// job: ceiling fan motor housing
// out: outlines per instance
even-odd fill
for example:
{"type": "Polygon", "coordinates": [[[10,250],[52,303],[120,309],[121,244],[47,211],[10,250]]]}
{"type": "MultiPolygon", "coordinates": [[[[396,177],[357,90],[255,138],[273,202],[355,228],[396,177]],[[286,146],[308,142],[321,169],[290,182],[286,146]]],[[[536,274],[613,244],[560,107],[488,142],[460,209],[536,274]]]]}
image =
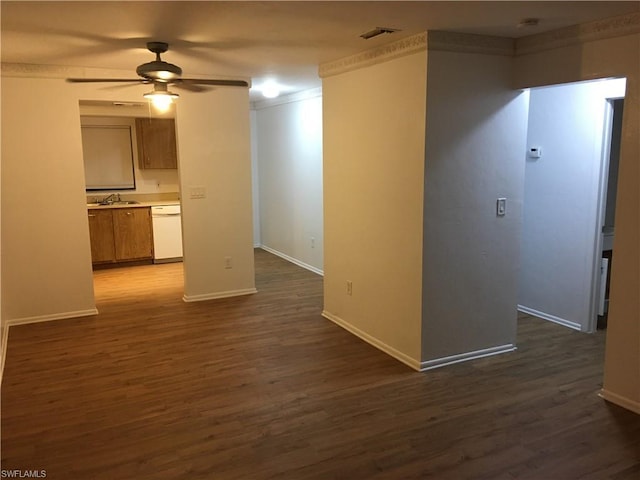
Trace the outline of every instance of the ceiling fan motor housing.
{"type": "Polygon", "coordinates": [[[164,82],[174,80],[178,78],[182,75],[182,69],[176,65],[161,60],[160,55],[168,50],[168,44],[164,42],[148,42],[147,45],[148,50],[156,54],[156,58],[154,61],[142,64],[137,67],[136,72],[141,77],[152,80],[164,82]]]}
{"type": "Polygon", "coordinates": [[[136,72],[139,76],[149,79],[159,81],[170,81],[179,78],[182,74],[182,69],[175,65],[167,62],[155,60],[151,62],[145,63],[137,67],[136,72]]]}

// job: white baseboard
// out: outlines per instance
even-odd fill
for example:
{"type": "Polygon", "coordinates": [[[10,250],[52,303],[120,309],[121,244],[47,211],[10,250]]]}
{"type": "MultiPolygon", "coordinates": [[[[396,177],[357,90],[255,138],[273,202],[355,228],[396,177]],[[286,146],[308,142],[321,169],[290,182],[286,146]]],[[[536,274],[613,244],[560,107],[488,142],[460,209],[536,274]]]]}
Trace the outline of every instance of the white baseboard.
{"type": "Polygon", "coordinates": [[[196,302],[217,299],[227,298],[246,295],[258,293],[256,288],[251,288],[249,289],[245,289],[220,292],[206,294],[192,295],[183,295],[183,302],[196,302]]]}
{"type": "Polygon", "coordinates": [[[420,371],[425,371],[458,363],[477,359],[500,354],[512,352],[518,348],[512,344],[503,345],[454,355],[421,362],[420,371]]]}
{"type": "Polygon", "coordinates": [[[323,270],[317,268],[311,265],[305,263],[299,260],[264,245],[260,245],[259,249],[260,248],[279,257],[319,275],[323,276],[323,270]]]}
{"type": "Polygon", "coordinates": [[[337,316],[332,314],[324,309],[322,316],[336,324],[375,347],[391,356],[415,370],[420,371],[420,362],[401,352],[354,326],[337,316]]]}
{"type": "Polygon", "coordinates": [[[1,362],[0,367],[0,384],[2,383],[3,375],[8,344],[9,326],[5,324],[2,334],[2,356],[0,362],[1,362]]]}
{"type": "Polygon", "coordinates": [[[603,388],[599,391],[598,395],[605,400],[640,415],[640,402],[630,399],[609,391],[603,388]]]}
{"type": "Polygon", "coordinates": [[[582,331],[581,325],[577,323],[543,312],[521,305],[517,306],[518,311],[532,315],[551,322],[573,329],[578,331],[582,331]]]}
{"type": "Polygon", "coordinates": [[[12,326],[35,323],[82,317],[97,315],[99,311],[95,308],[91,309],[77,311],[65,312],[55,314],[20,318],[7,320],[6,325],[7,327],[12,326]]]}

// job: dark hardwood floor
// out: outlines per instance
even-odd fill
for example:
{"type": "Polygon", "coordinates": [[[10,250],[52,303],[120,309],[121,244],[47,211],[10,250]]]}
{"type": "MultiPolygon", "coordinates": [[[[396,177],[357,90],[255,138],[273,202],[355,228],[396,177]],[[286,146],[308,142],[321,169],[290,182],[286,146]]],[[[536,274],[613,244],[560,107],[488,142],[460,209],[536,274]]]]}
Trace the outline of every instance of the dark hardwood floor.
{"type": "Polygon", "coordinates": [[[518,351],[418,374],[321,317],[322,278],[258,249],[256,255],[257,295],[194,303],[182,302],[182,264],[152,265],[95,272],[99,316],[11,327],[2,390],[2,470],[46,470],[46,479],[424,479],[593,479],[637,480],[640,476],[640,416],[605,402],[596,395],[601,385],[605,331],[586,335],[524,315],[519,320],[518,351]]]}

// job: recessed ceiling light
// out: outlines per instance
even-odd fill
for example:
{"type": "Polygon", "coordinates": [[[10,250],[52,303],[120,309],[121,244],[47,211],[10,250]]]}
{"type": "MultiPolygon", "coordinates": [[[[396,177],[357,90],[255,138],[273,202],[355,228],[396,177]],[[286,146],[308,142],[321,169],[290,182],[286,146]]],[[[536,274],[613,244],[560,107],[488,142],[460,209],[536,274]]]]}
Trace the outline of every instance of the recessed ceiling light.
{"type": "Polygon", "coordinates": [[[384,27],[376,27],[376,28],[360,35],[361,38],[365,39],[369,39],[382,34],[387,33],[393,33],[401,30],[392,28],[384,27]]]}
{"type": "Polygon", "coordinates": [[[269,85],[264,85],[262,88],[262,93],[265,98],[275,98],[279,96],[280,92],[280,90],[277,85],[273,84],[267,84],[269,85]]]}

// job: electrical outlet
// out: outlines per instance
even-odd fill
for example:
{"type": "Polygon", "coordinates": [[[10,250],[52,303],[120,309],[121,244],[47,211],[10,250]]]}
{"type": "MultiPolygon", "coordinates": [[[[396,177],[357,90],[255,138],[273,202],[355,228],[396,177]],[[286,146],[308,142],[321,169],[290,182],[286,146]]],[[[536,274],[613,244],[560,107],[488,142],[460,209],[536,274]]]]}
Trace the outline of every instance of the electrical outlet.
{"type": "Polygon", "coordinates": [[[315,248],[315,237],[311,237],[311,247],[312,249],[315,248]]]}
{"type": "Polygon", "coordinates": [[[352,294],[352,281],[347,281],[346,284],[346,291],[347,295],[351,296],[352,294]]]}
{"type": "Polygon", "coordinates": [[[224,258],[224,265],[225,269],[231,269],[232,267],[232,258],[228,256],[224,258]]]}

